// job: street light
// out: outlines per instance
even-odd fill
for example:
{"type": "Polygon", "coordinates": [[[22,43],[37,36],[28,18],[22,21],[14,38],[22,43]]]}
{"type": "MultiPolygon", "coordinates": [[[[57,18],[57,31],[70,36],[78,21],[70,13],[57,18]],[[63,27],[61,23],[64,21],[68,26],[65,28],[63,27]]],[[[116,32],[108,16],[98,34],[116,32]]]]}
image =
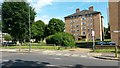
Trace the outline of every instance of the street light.
{"type": "Polygon", "coordinates": [[[31,29],[30,24],[30,6],[28,6],[29,8],[29,53],[31,50],[31,40],[30,42],[31,38],[31,32],[30,27],[31,29]]]}

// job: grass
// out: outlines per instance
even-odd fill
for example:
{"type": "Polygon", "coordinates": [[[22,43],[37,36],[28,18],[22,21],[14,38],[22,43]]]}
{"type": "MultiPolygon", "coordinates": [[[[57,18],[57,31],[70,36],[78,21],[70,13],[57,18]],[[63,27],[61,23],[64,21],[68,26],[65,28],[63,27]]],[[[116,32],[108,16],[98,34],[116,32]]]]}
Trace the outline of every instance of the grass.
{"type": "MultiPolygon", "coordinates": [[[[70,49],[70,47],[64,48],[66,47],[54,46],[41,46],[43,45],[39,46],[33,46],[32,44],[31,48],[34,49],[41,49],[54,50],[61,50],[70,49]]],[[[19,46],[6,46],[4,47],[0,47],[0,48],[7,49],[19,49],[19,46]]],[[[28,49],[30,47],[28,46],[21,46],[21,49],[28,49]]]]}
{"type": "MultiPolygon", "coordinates": [[[[102,53],[115,53],[115,49],[96,49],[95,52],[102,53]]],[[[120,53],[120,49],[119,48],[118,53],[120,53]]]]}

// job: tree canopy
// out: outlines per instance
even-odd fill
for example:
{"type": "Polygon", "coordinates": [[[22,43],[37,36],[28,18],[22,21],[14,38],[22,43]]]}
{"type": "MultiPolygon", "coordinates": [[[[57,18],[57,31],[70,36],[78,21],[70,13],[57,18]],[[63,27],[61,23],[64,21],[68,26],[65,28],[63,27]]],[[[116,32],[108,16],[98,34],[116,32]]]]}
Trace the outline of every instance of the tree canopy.
{"type": "Polygon", "coordinates": [[[108,28],[104,27],[104,33],[105,39],[110,39],[111,38],[110,35],[110,24],[108,22],[108,28]]]}
{"type": "Polygon", "coordinates": [[[50,20],[46,30],[48,35],[51,35],[59,32],[63,32],[64,30],[65,23],[61,20],[54,18],[50,19],[50,20]]]}
{"type": "Polygon", "coordinates": [[[35,22],[32,24],[32,37],[36,39],[36,43],[37,42],[43,39],[44,37],[45,25],[45,23],[43,21],[39,20],[35,22]]]}
{"type": "Polygon", "coordinates": [[[29,7],[29,4],[25,2],[3,2],[2,5],[2,16],[3,28],[3,32],[8,33],[15,39],[13,40],[20,40],[18,41],[23,40],[27,37],[28,37],[29,29],[29,11],[30,13],[30,22],[31,20],[30,24],[31,24],[35,21],[34,20],[36,14],[34,10],[30,5],[29,7]]]}

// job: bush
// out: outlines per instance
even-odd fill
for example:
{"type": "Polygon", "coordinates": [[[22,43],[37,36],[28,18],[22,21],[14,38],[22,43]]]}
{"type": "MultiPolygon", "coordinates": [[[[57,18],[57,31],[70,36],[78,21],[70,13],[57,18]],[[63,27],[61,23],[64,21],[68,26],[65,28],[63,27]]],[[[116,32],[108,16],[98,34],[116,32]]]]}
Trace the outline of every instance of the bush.
{"type": "Polygon", "coordinates": [[[57,33],[53,35],[48,36],[46,39],[47,44],[54,44],[62,46],[72,46],[70,47],[75,46],[75,42],[74,38],[71,34],[62,32],[61,33],[57,33]]]}
{"type": "Polygon", "coordinates": [[[95,39],[95,41],[100,41],[100,38],[96,38],[98,39],[95,39]]]}
{"type": "Polygon", "coordinates": [[[4,39],[7,41],[11,41],[12,39],[11,35],[10,34],[6,34],[5,36],[4,34],[4,39]]]}

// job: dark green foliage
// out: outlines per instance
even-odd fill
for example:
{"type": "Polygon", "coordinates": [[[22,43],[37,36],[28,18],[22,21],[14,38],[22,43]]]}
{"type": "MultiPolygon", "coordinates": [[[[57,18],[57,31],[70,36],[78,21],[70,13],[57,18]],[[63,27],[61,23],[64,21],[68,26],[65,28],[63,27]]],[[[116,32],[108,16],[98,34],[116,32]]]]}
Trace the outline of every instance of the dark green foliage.
{"type": "Polygon", "coordinates": [[[71,34],[62,32],[61,33],[57,33],[53,35],[48,36],[46,40],[47,44],[54,44],[64,46],[75,46],[75,42],[74,38],[71,34]]]}
{"type": "Polygon", "coordinates": [[[31,8],[28,3],[24,2],[4,2],[2,5],[2,14],[3,28],[3,32],[8,33],[15,39],[13,40],[19,41],[17,40],[22,41],[30,36],[28,36],[29,34],[29,8],[30,10],[30,22],[31,20],[30,24],[32,24],[34,22],[35,14],[36,14],[34,10],[33,8],[32,10],[32,6],[31,8]]]}
{"type": "Polygon", "coordinates": [[[105,39],[110,39],[111,38],[110,35],[110,24],[108,22],[108,28],[104,27],[104,33],[105,39]]]}
{"type": "Polygon", "coordinates": [[[47,36],[60,32],[63,32],[64,31],[64,27],[65,25],[63,21],[55,18],[52,18],[49,22],[48,26],[46,28],[47,36]]]}
{"type": "Polygon", "coordinates": [[[44,39],[45,26],[45,23],[43,21],[39,20],[37,21],[36,22],[32,24],[32,38],[35,38],[37,43],[39,41],[43,39],[44,39]]]}

